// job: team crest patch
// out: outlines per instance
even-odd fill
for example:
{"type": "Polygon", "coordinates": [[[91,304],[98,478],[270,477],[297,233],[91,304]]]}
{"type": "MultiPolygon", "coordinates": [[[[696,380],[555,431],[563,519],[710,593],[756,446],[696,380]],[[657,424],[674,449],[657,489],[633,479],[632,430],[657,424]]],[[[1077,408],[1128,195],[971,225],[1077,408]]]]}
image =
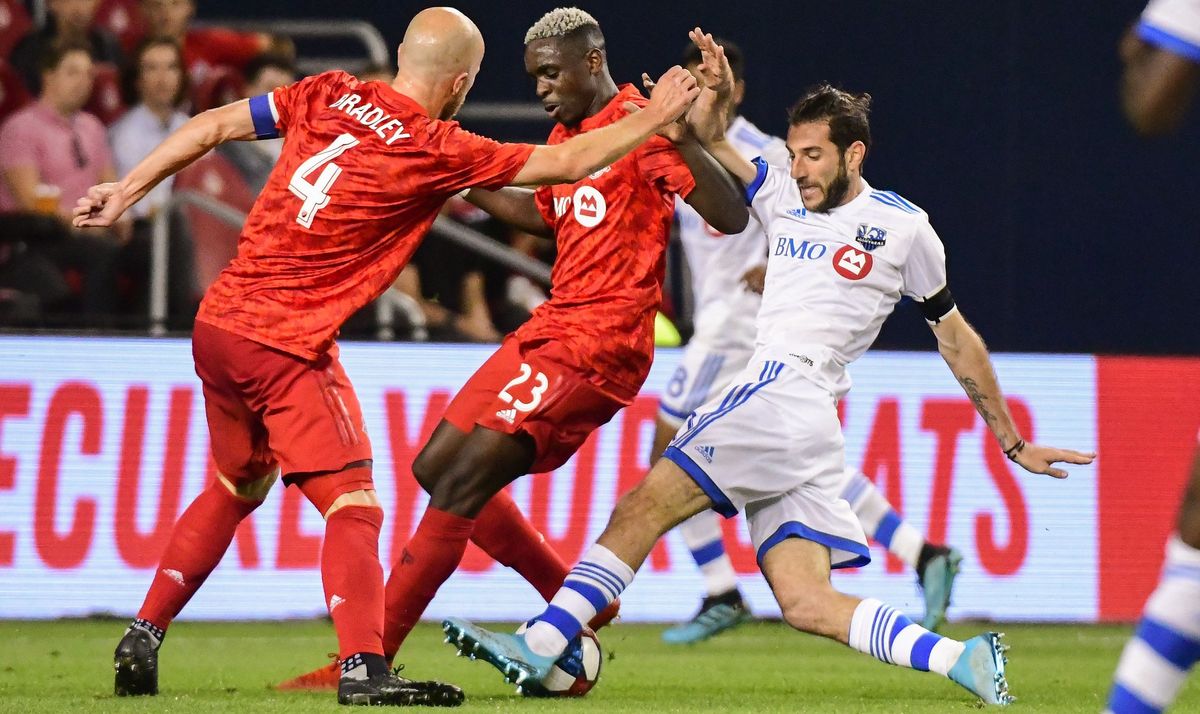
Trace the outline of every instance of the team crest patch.
{"type": "Polygon", "coordinates": [[[886,241],[887,230],[865,224],[859,224],[857,231],[856,240],[866,251],[872,251],[884,245],[886,241]]]}

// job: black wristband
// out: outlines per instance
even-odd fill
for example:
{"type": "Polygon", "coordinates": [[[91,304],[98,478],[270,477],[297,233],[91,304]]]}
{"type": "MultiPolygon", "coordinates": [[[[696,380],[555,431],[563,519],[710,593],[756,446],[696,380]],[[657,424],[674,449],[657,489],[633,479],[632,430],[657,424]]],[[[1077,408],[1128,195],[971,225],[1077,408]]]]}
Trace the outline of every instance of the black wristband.
{"type": "Polygon", "coordinates": [[[1025,440],[1021,438],[1018,438],[1017,442],[1007,449],[1004,450],[1004,453],[1008,459],[1015,462],[1016,460],[1016,456],[1022,451],[1026,444],[1025,440]]]}
{"type": "Polygon", "coordinates": [[[947,285],[924,301],[917,303],[925,319],[932,324],[937,324],[955,309],[955,301],[947,285]]]}

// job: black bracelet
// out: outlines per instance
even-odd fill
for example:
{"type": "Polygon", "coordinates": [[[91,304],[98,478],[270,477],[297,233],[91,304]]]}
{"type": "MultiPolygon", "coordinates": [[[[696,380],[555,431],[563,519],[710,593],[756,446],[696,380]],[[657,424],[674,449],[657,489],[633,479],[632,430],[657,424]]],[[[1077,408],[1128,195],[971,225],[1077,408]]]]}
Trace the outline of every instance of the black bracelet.
{"type": "Polygon", "coordinates": [[[1004,450],[1004,453],[1008,459],[1015,462],[1016,460],[1016,456],[1022,451],[1026,444],[1025,439],[1019,438],[1017,442],[1012,446],[1004,450]]]}

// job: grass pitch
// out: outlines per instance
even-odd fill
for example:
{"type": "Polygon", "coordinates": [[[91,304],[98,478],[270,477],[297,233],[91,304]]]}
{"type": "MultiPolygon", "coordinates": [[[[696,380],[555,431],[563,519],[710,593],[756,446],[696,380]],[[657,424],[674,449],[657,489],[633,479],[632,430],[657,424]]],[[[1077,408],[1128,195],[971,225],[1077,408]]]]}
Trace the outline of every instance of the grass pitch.
{"type": "MultiPolygon", "coordinates": [[[[434,625],[421,625],[410,637],[403,653],[407,675],[417,678],[438,678],[461,685],[467,693],[467,704],[458,711],[694,712],[698,711],[809,712],[970,712],[980,707],[964,690],[940,677],[884,665],[836,644],[796,633],[779,623],[749,624],[692,648],[669,646],[660,641],[661,626],[617,625],[600,632],[606,656],[599,686],[583,700],[529,700],[516,696],[489,665],[457,658],[434,625]]],[[[37,712],[301,712],[338,710],[333,694],[274,692],[269,685],[325,662],[324,654],[336,645],[330,624],[320,621],[253,623],[175,623],[160,656],[160,696],[122,700],[112,696],[112,651],[125,625],[124,621],[71,620],[48,622],[0,622],[0,711],[30,714],[37,712]]],[[[1130,631],[1126,626],[1003,626],[1013,647],[1009,672],[1017,712],[1101,712],[1115,663],[1130,631]]],[[[1177,703],[1176,711],[1200,711],[1200,685],[1191,681],[1177,703]]],[[[946,634],[967,638],[982,627],[952,624],[946,634]]]]}

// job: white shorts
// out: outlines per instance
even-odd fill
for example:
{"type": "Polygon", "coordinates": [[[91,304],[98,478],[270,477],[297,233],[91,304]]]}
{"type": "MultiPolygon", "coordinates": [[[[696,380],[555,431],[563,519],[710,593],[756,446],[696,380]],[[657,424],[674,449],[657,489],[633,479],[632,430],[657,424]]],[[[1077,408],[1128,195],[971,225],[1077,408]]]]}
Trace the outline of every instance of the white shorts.
{"type": "Polygon", "coordinates": [[[840,495],[846,484],[843,440],[833,395],[807,378],[793,366],[755,356],[729,387],[689,417],[663,455],[682,468],[713,501],[715,510],[728,518],[744,509],[760,566],[767,551],[788,537],[801,537],[829,547],[832,568],[859,567],[871,562],[864,532],[849,504],[840,495]]]}
{"type": "Polygon", "coordinates": [[[712,399],[741,373],[754,353],[753,349],[739,350],[716,350],[702,343],[693,341],[685,347],[679,364],[661,396],[658,415],[661,420],[678,428],[691,413],[712,399]]]}

